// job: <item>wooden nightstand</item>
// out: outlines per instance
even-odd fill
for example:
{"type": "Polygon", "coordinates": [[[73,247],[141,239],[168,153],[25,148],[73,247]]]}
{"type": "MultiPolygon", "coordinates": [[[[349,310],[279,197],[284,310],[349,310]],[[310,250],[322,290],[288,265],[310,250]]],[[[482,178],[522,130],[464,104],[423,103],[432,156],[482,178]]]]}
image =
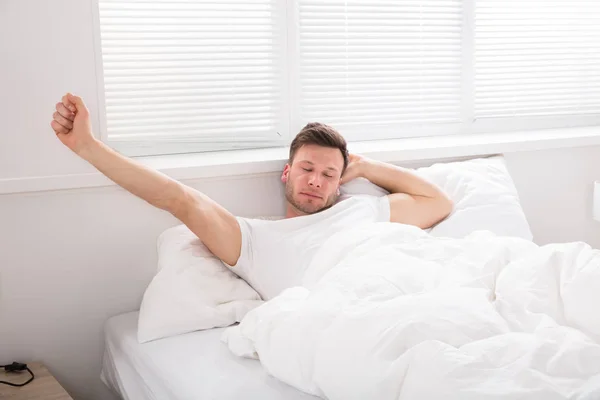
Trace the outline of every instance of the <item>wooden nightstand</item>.
{"type": "MultiPolygon", "coordinates": [[[[72,399],[45,367],[40,363],[27,363],[28,366],[35,375],[35,379],[24,387],[15,387],[3,384],[0,384],[0,399],[5,400],[72,400],[72,399]]],[[[21,383],[27,381],[31,376],[28,371],[17,373],[6,373],[3,368],[0,371],[0,380],[15,383],[21,383]]]]}

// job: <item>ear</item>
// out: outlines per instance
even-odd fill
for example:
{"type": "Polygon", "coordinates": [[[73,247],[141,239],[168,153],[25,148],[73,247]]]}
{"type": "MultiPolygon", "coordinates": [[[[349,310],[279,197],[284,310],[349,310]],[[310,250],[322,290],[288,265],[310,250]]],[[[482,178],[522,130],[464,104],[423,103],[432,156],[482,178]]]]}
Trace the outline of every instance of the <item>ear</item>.
{"type": "Polygon", "coordinates": [[[286,164],[282,173],[281,177],[281,181],[284,183],[286,183],[288,179],[289,176],[290,166],[289,164],[286,164]]]}

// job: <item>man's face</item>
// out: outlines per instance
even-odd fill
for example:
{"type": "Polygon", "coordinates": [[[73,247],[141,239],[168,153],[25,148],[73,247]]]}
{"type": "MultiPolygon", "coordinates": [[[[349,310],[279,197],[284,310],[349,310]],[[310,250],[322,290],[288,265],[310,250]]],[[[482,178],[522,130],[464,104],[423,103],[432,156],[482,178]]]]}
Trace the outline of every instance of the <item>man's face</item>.
{"type": "Polygon", "coordinates": [[[337,201],[339,185],[344,163],[343,157],[339,149],[312,145],[305,145],[297,150],[291,165],[287,164],[282,175],[282,180],[286,185],[286,200],[298,211],[303,214],[313,214],[329,207],[337,201]]]}

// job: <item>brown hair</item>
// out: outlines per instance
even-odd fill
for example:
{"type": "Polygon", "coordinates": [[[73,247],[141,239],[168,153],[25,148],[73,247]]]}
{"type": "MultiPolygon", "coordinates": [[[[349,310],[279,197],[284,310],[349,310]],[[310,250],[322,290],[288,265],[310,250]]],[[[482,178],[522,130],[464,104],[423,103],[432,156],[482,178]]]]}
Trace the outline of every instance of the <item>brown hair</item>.
{"type": "Polygon", "coordinates": [[[342,154],[344,162],[342,173],[344,172],[348,164],[349,159],[346,140],[344,138],[337,130],[330,126],[319,122],[312,122],[304,126],[291,143],[289,157],[289,163],[292,163],[296,152],[301,146],[312,144],[325,147],[335,148],[339,149],[342,154]]]}

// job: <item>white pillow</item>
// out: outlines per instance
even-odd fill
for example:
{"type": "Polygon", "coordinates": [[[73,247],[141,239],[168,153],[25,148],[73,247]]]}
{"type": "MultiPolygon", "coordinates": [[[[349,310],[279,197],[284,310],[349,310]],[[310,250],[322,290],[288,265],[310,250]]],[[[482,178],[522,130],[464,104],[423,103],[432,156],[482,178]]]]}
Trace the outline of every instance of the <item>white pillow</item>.
{"type": "MultiPolygon", "coordinates": [[[[517,191],[506,167],[505,161],[503,155],[464,161],[444,163],[438,163],[428,167],[419,168],[414,171],[441,187],[451,198],[454,202],[455,207],[451,215],[435,226],[428,230],[432,235],[461,238],[476,230],[487,230],[502,236],[514,236],[532,240],[532,233],[519,201],[517,191]]],[[[359,194],[368,194],[378,196],[386,195],[388,192],[364,179],[357,179],[347,183],[341,187],[341,195],[348,196],[359,194]]]]}
{"type": "Polygon", "coordinates": [[[179,225],[163,232],[157,240],[158,252],[158,272],[145,291],[139,313],[138,330],[138,342],[143,343],[153,340],[199,330],[228,326],[240,321],[246,313],[262,303],[257,292],[231,271],[205,247],[195,234],[184,225],[179,225]]]}

